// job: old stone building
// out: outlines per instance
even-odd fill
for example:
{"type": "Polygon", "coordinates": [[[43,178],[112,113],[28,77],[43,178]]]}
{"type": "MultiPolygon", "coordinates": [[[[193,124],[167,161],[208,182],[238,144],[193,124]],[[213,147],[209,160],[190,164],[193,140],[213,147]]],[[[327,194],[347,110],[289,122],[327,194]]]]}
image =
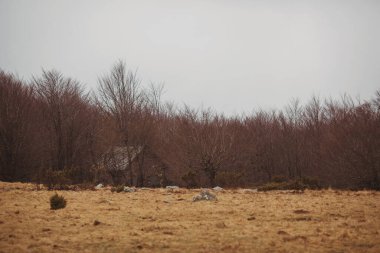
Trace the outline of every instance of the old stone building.
{"type": "Polygon", "coordinates": [[[134,146],[122,147],[118,146],[111,149],[103,155],[101,163],[102,173],[99,174],[98,181],[101,181],[105,183],[111,183],[117,185],[126,185],[142,187],[165,187],[169,182],[170,168],[150,147],[134,146]]]}

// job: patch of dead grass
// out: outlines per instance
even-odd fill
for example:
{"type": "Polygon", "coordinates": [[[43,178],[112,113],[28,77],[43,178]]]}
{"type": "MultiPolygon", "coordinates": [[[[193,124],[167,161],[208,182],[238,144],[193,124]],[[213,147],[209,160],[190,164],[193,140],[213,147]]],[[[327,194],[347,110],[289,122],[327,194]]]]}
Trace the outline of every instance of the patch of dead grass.
{"type": "Polygon", "coordinates": [[[36,192],[34,184],[13,184],[0,182],[0,252],[192,252],[380,252],[380,214],[378,207],[380,200],[380,193],[368,191],[356,192],[327,190],[319,191],[305,191],[302,195],[284,191],[264,192],[254,192],[242,190],[226,190],[221,193],[216,193],[219,202],[205,202],[192,203],[192,197],[200,191],[181,189],[171,194],[164,189],[148,189],[126,194],[113,194],[109,190],[89,191],[57,191],[69,201],[67,207],[56,211],[50,210],[49,201],[51,191],[41,190],[36,192]]]}

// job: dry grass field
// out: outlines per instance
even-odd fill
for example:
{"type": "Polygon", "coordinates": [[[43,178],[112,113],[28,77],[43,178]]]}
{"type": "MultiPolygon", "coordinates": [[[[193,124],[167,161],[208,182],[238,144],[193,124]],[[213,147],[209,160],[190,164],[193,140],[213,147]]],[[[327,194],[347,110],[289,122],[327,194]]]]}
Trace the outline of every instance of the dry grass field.
{"type": "Polygon", "coordinates": [[[182,189],[172,192],[162,189],[146,189],[131,193],[113,193],[108,189],[93,191],[59,191],[68,201],[67,208],[58,210],[50,210],[49,197],[55,192],[43,190],[36,191],[33,184],[9,183],[0,182],[0,252],[180,252],[380,252],[380,193],[369,191],[354,192],[326,190],[320,191],[307,191],[303,193],[281,192],[250,192],[242,189],[217,192],[218,202],[204,201],[192,202],[192,197],[200,191],[182,189]],[[101,222],[95,226],[94,220],[101,222]]]}

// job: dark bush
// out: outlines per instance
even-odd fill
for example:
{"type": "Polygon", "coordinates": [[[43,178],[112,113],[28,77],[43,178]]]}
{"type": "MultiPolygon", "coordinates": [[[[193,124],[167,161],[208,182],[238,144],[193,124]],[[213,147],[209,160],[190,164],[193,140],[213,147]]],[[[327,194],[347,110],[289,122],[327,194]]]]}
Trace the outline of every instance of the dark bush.
{"type": "Polygon", "coordinates": [[[263,185],[258,187],[258,191],[262,191],[281,190],[303,190],[307,189],[318,190],[322,188],[318,180],[317,179],[309,178],[305,177],[305,178],[287,181],[282,181],[278,179],[275,180],[277,181],[267,183],[263,185]]]}
{"type": "Polygon", "coordinates": [[[48,169],[45,173],[44,180],[44,184],[47,186],[48,190],[68,190],[69,188],[69,186],[67,185],[71,184],[71,182],[66,175],[64,171],[58,171],[50,169],[48,169]]]}
{"type": "Polygon", "coordinates": [[[304,190],[307,188],[301,181],[295,180],[291,180],[293,181],[283,182],[279,182],[281,183],[275,182],[271,182],[258,187],[258,191],[263,191],[282,190],[304,190]]]}
{"type": "Polygon", "coordinates": [[[244,172],[230,171],[221,171],[221,172],[217,174],[216,179],[217,185],[219,185],[225,187],[235,187],[243,185],[244,176],[245,176],[244,172]]]}
{"type": "Polygon", "coordinates": [[[64,197],[59,195],[56,192],[54,195],[50,197],[50,206],[52,210],[55,210],[65,208],[67,203],[64,197]]]}
{"type": "Polygon", "coordinates": [[[65,177],[71,181],[71,183],[76,184],[88,184],[89,182],[93,182],[95,177],[95,169],[91,168],[92,167],[87,168],[79,167],[69,167],[71,168],[66,168],[64,169],[64,173],[65,177]]]}
{"type": "Polygon", "coordinates": [[[307,186],[308,189],[312,189],[317,190],[322,188],[322,187],[318,179],[306,177],[305,177],[301,179],[302,183],[307,186]]]}
{"type": "Polygon", "coordinates": [[[122,185],[118,185],[120,186],[113,187],[111,188],[111,192],[115,192],[119,193],[124,191],[124,186],[122,185]]]}
{"type": "Polygon", "coordinates": [[[286,182],[287,180],[285,176],[279,175],[275,175],[272,179],[273,182],[279,183],[286,182]]]}
{"type": "Polygon", "coordinates": [[[83,184],[78,184],[74,186],[76,190],[89,190],[94,191],[96,190],[94,186],[94,184],[88,183],[81,183],[83,184]]]}
{"type": "Polygon", "coordinates": [[[187,173],[182,176],[182,179],[185,183],[187,188],[195,188],[199,186],[199,180],[197,178],[197,174],[193,171],[188,171],[187,173]]]}

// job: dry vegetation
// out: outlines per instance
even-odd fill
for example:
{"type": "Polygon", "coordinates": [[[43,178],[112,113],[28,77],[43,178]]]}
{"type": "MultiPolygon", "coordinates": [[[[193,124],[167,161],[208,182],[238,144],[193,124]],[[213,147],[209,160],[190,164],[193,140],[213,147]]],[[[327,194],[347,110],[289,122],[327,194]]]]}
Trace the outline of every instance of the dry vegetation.
{"type": "Polygon", "coordinates": [[[130,71],[123,62],[117,62],[106,75],[100,77],[95,91],[91,93],[78,81],[54,70],[46,71],[29,81],[20,80],[13,74],[0,71],[0,180],[10,182],[39,182],[52,187],[57,185],[102,183],[143,187],[157,187],[171,185],[194,188],[219,186],[248,188],[275,181],[280,178],[284,181],[317,181],[320,186],[344,189],[380,189],[380,90],[376,91],[373,97],[363,100],[344,96],[340,99],[326,99],[315,97],[304,103],[294,99],[284,109],[271,111],[255,110],[252,114],[227,116],[209,109],[196,109],[186,106],[180,106],[162,101],[162,87],[158,85],[143,85],[136,72],[130,71]]]}
{"type": "Polygon", "coordinates": [[[35,184],[7,183],[0,182],[0,252],[89,252],[280,252],[380,252],[380,193],[372,191],[341,191],[327,190],[298,193],[288,191],[256,192],[244,190],[230,190],[216,193],[219,201],[213,202],[191,202],[192,197],[200,190],[188,190],[182,189],[171,192],[161,189],[146,189],[131,193],[111,193],[110,188],[94,191],[57,191],[67,199],[67,207],[59,210],[50,210],[49,199],[55,192],[44,190],[35,190],[35,184]]]}

